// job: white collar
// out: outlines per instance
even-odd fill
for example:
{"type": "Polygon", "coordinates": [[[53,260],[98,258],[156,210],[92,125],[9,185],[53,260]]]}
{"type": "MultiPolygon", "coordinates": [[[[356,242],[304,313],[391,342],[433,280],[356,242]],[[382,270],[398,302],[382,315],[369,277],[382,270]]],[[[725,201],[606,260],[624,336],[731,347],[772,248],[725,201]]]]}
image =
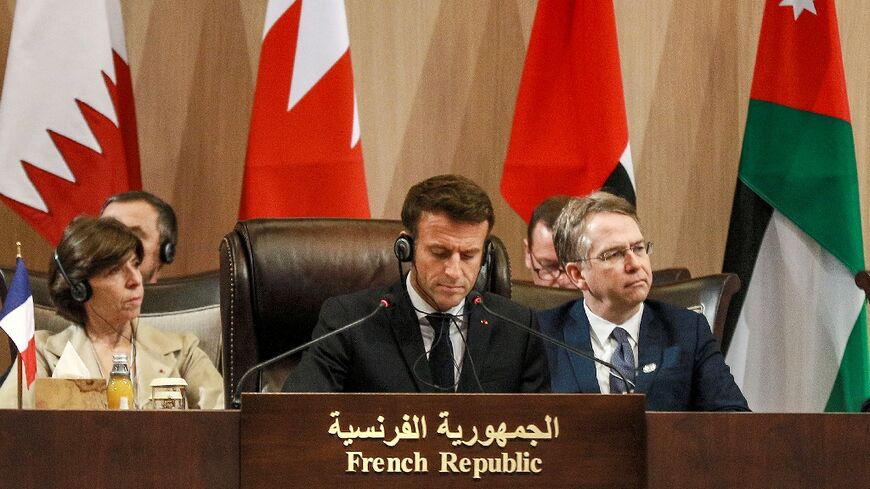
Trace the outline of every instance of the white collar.
{"type": "Polygon", "coordinates": [[[418,318],[426,317],[426,315],[438,312],[442,312],[449,315],[460,316],[464,313],[465,299],[463,299],[460,303],[445,311],[438,311],[422,298],[420,295],[412,285],[411,278],[411,274],[415,272],[412,270],[406,277],[406,288],[413,307],[418,318]]]}
{"type": "Polygon", "coordinates": [[[635,345],[638,344],[640,323],[644,309],[644,303],[642,302],[638,311],[621,324],[615,324],[599,316],[592,312],[585,301],[583,304],[589,322],[592,333],[599,344],[605,344],[616,327],[620,327],[627,331],[631,340],[635,345]]]}

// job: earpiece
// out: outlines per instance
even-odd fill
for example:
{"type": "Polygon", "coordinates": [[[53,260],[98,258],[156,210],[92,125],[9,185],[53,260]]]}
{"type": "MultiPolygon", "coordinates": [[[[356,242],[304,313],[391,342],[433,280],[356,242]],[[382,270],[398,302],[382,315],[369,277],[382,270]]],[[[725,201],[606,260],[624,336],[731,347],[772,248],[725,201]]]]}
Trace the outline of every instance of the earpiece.
{"type": "Polygon", "coordinates": [[[394,254],[400,263],[405,263],[413,261],[414,249],[414,242],[412,237],[406,234],[401,234],[396,240],[394,244],[394,254]]]}
{"type": "Polygon", "coordinates": [[[56,249],[53,256],[53,257],[60,273],[65,282],[69,285],[71,297],[78,302],[83,303],[89,300],[92,295],[92,288],[87,280],[77,282],[73,282],[66,273],[60,260],[56,249]]]}
{"type": "Polygon", "coordinates": [[[164,240],[160,245],[159,254],[160,261],[165,264],[169,264],[173,262],[175,258],[176,253],[176,249],[175,244],[168,240],[164,240]]]}

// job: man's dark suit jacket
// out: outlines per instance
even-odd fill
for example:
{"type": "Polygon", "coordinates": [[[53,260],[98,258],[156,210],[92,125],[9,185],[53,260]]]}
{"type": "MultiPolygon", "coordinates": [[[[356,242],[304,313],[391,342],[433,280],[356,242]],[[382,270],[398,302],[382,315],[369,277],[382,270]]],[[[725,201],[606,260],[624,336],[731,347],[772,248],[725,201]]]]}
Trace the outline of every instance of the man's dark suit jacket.
{"type": "MultiPolygon", "coordinates": [[[[364,316],[376,308],[380,298],[389,293],[395,298],[395,304],[366,322],[318,343],[306,352],[285,383],[284,390],[292,392],[435,392],[432,381],[418,319],[401,281],[386,288],[374,288],[347,295],[331,298],[324,302],[318,322],[311,336],[316,338],[364,316]]],[[[483,308],[466,303],[471,312],[468,318],[467,347],[457,388],[458,392],[507,393],[516,392],[546,392],[549,388],[546,354],[539,339],[488,314],[483,308]]],[[[483,298],[489,308],[520,323],[536,328],[532,311],[497,295],[486,293],[483,298]]]]}
{"type": "MultiPolygon", "coordinates": [[[[735,381],[704,316],[688,310],[650,300],[645,302],[639,332],[638,367],[635,392],[646,394],[646,409],[654,411],[690,411],[749,410],[748,405],[735,381]]],[[[547,349],[553,392],[600,393],[594,362],[547,343],[547,349]]],[[[537,317],[542,332],[565,342],[581,350],[592,353],[590,324],[584,309],[583,300],[579,299],[553,309],[538,312],[537,317]]]]}

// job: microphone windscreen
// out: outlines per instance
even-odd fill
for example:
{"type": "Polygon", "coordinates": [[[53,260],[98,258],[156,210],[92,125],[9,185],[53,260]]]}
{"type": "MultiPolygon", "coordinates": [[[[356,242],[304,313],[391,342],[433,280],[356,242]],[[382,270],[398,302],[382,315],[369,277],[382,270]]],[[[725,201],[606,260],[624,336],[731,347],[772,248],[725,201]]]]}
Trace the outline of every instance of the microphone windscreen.
{"type": "Polygon", "coordinates": [[[395,303],[395,299],[393,294],[385,294],[380,298],[379,302],[380,306],[386,309],[392,307],[395,303]]]}

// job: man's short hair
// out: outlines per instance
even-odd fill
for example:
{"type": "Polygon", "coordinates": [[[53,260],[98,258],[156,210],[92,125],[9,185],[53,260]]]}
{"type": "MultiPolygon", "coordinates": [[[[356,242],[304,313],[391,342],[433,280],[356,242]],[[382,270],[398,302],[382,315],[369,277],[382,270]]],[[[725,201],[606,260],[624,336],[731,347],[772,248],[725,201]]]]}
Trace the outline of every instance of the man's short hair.
{"type": "Polygon", "coordinates": [[[177,228],[177,221],[175,213],[172,207],[167,203],[155,195],[151,193],[143,191],[129,191],[123,193],[117,194],[110,197],[105,201],[101,209],[101,215],[109,205],[113,203],[118,203],[142,201],[149,203],[157,212],[158,216],[158,223],[159,240],[161,245],[166,242],[170,242],[173,246],[177,246],[178,233],[177,228]]]}
{"type": "MultiPolygon", "coordinates": [[[[71,282],[76,283],[88,280],[97,274],[121,263],[133,251],[141,262],[144,253],[143,246],[140,240],[131,230],[118,220],[110,217],[98,218],[87,216],[78,216],[66,228],[56,249],[57,257],[71,282]]],[[[71,286],[62,276],[56,262],[53,258],[49,261],[48,276],[49,293],[59,315],[83,327],[87,320],[87,314],[83,303],[72,298],[71,286]]]]}
{"type": "Polygon", "coordinates": [[[484,190],[470,179],[462,176],[449,174],[432,177],[416,184],[409,189],[401,213],[401,217],[404,227],[412,236],[416,236],[419,219],[423,212],[442,213],[452,220],[465,223],[478,223],[486,221],[488,225],[488,232],[492,230],[495,220],[494,210],[491,201],[484,190]]]}
{"type": "Polygon", "coordinates": [[[570,197],[565,195],[557,195],[548,198],[541,202],[533,211],[527,230],[527,238],[530,248],[533,243],[533,230],[539,222],[543,224],[550,230],[554,228],[556,220],[565,204],[570,200],[570,197]]]}
{"type": "Polygon", "coordinates": [[[554,242],[559,262],[563,265],[569,262],[576,262],[586,257],[591,246],[589,239],[585,235],[587,223],[594,214],[606,212],[620,214],[628,216],[639,223],[635,207],[624,198],[604,191],[597,191],[581,198],[571,198],[564,206],[554,226],[554,242]]]}

